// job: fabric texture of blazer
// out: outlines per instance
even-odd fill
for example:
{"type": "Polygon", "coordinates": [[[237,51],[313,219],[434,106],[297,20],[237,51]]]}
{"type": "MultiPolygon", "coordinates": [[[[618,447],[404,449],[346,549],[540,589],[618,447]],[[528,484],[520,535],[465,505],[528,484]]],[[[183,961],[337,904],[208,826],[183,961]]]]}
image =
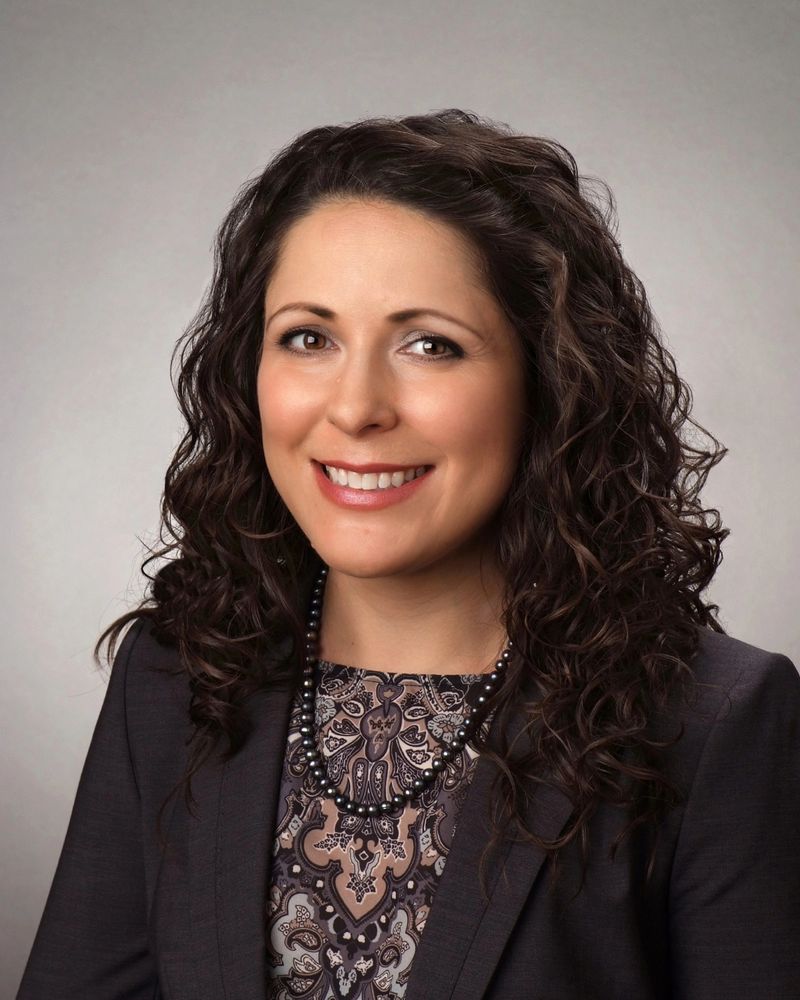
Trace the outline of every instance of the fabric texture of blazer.
{"type": "MultiPolygon", "coordinates": [[[[688,798],[662,821],[654,876],[645,884],[646,845],[637,831],[610,861],[608,847],[625,822],[619,810],[601,805],[590,826],[590,867],[579,895],[580,852],[575,840],[562,854],[562,875],[551,890],[549,864],[530,844],[508,838],[490,870],[488,904],[481,895],[476,867],[489,830],[487,801],[495,766],[484,756],[478,762],[405,993],[407,1000],[798,1000],[800,996],[800,677],[790,658],[702,628],[700,648],[692,664],[702,691],[694,709],[680,709],[686,732],[667,756],[669,770],[688,798]]],[[[178,793],[163,817],[169,845],[162,857],[155,834],[156,812],[183,770],[189,726],[187,678],[161,672],[177,665],[177,653],[153,639],[147,619],[137,619],[120,645],[83,770],[62,851],[17,1000],[263,1000],[266,995],[264,912],[278,791],[292,692],[288,686],[259,690],[249,702],[254,728],[244,748],[226,764],[211,758],[192,780],[197,816],[190,814],[178,793]]],[[[572,812],[566,796],[542,784],[527,800],[527,822],[548,839],[560,834],[572,812]]],[[[675,717],[666,729],[653,722],[652,734],[675,732],[675,717]]]]}

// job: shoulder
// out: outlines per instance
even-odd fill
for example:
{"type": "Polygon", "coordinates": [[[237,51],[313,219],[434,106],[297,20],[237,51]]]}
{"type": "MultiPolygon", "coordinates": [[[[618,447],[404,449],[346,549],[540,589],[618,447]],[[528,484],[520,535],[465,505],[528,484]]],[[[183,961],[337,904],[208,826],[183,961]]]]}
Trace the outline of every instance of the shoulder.
{"type": "Polygon", "coordinates": [[[698,681],[708,684],[687,716],[684,749],[675,751],[672,760],[687,796],[676,822],[677,839],[670,881],[674,927],[687,948],[696,949],[703,941],[710,957],[726,952],[731,936],[768,921],[780,927],[800,927],[800,912],[791,884],[798,869],[796,843],[800,819],[800,676],[791,658],[722,634],[704,634],[693,664],[698,681]],[[698,920],[694,928],[687,921],[698,920]]]}
{"type": "Polygon", "coordinates": [[[700,641],[694,664],[693,665],[710,679],[715,678],[723,682],[735,683],[744,675],[756,675],[786,672],[789,667],[797,675],[797,669],[789,658],[782,653],[770,651],[727,634],[705,628],[699,629],[700,641]]]}
{"type": "Polygon", "coordinates": [[[129,709],[132,701],[144,700],[161,703],[165,695],[169,701],[183,702],[190,694],[187,674],[183,668],[177,646],[157,636],[153,621],[149,616],[142,615],[134,619],[119,645],[114,658],[113,671],[123,673],[129,709]]]}
{"type": "MultiPolygon", "coordinates": [[[[119,673],[116,683],[125,688],[126,717],[132,742],[149,743],[162,741],[174,744],[179,738],[182,742],[190,736],[189,716],[192,694],[189,676],[175,642],[160,636],[151,616],[141,615],[134,620],[119,646],[115,656],[112,675],[119,673]]],[[[291,642],[277,641],[269,657],[270,663],[279,663],[291,652],[291,642]]]]}
{"type": "Polygon", "coordinates": [[[723,633],[702,628],[697,652],[690,662],[694,678],[690,699],[679,704],[672,701],[668,712],[658,717],[654,728],[660,737],[676,734],[676,727],[681,729],[681,737],[667,754],[679,777],[690,783],[701,761],[708,765],[718,754],[720,765],[735,768],[732,762],[742,757],[741,748],[748,745],[753,753],[762,752],[762,764],[778,751],[777,743],[782,743],[782,752],[800,747],[800,675],[793,661],[786,655],[759,647],[723,633]]]}
{"type": "Polygon", "coordinates": [[[800,698],[800,675],[793,661],[783,653],[770,651],[729,635],[701,628],[698,649],[690,664],[698,687],[698,700],[707,709],[721,710],[729,697],[736,702],[748,702],[759,696],[772,695],[778,697],[785,695],[791,699],[800,698]]]}
{"type": "Polygon", "coordinates": [[[185,756],[185,745],[191,730],[189,713],[191,694],[188,675],[183,668],[177,647],[157,638],[152,618],[142,615],[133,620],[118,646],[114,655],[110,685],[117,685],[121,693],[130,754],[140,787],[147,786],[147,776],[157,770],[173,771],[174,763],[185,756]]]}

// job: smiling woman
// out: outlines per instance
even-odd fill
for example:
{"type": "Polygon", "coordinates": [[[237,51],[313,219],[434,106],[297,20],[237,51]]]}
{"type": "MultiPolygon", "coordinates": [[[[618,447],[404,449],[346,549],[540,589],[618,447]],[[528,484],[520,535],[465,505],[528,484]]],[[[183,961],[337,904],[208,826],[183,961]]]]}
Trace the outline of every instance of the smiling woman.
{"type": "Polygon", "coordinates": [[[727,530],[699,493],[725,449],[697,441],[689,391],[664,345],[641,284],[621,255],[612,216],[563,146],[460,111],[316,128],[294,139],[239,195],[219,231],[214,281],[181,346],[177,391],[188,429],[165,476],[162,547],[145,562],[165,557],[142,604],[103,632],[114,665],[53,884],[18,996],[195,1000],[281,997],[494,1000],[520,996],[566,1000],[747,1000],[800,995],[800,679],[790,659],[727,636],[704,594],[719,564],[727,530]]]}

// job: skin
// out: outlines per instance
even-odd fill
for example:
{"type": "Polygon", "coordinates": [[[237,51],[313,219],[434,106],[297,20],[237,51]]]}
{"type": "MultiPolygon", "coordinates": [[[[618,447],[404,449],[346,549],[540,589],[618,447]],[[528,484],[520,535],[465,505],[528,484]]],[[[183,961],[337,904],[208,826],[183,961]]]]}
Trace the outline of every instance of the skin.
{"type": "Polygon", "coordinates": [[[488,524],[504,498],[513,477],[524,432],[524,373],[519,339],[480,277],[470,245],[453,227],[392,201],[341,200],[319,204],[288,231],[265,295],[265,330],[256,381],[265,461],[274,484],[306,537],[329,568],[320,633],[320,655],[339,664],[416,673],[476,673],[489,671],[507,639],[499,620],[503,586],[502,571],[492,563],[488,524]],[[414,495],[382,510],[343,509],[321,494],[310,459],[436,467],[414,495]],[[429,315],[402,322],[388,321],[388,314],[413,307],[441,310],[473,329],[429,315]],[[307,309],[276,310],[295,302],[313,303],[334,311],[335,319],[324,319],[307,309]],[[447,346],[426,342],[428,336],[444,337],[464,353],[460,358],[447,346]],[[278,342],[289,331],[296,331],[287,345],[278,342]]]}

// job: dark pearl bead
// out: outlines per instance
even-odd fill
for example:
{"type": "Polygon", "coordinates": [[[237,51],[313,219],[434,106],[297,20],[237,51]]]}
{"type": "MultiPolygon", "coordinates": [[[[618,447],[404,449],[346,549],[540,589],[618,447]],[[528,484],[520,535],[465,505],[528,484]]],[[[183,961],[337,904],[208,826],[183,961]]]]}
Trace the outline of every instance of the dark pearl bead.
{"type": "Polygon", "coordinates": [[[339,793],[334,796],[334,801],[337,806],[343,806],[345,802],[345,797],[339,793]]]}
{"type": "Polygon", "coordinates": [[[485,704],[487,700],[485,695],[479,695],[477,699],[478,704],[481,705],[485,704]]]}
{"type": "Polygon", "coordinates": [[[431,767],[435,771],[440,771],[445,768],[445,763],[441,758],[437,758],[433,760],[431,767]]]}
{"type": "Polygon", "coordinates": [[[370,804],[367,808],[367,813],[369,816],[373,816],[377,814],[379,810],[378,806],[374,804],[370,804]]]}
{"type": "Polygon", "coordinates": [[[405,804],[405,800],[404,796],[399,794],[395,794],[392,798],[392,804],[395,806],[401,806],[405,804]]]}
{"type": "Polygon", "coordinates": [[[383,813],[387,813],[391,811],[393,807],[393,802],[385,800],[380,804],[380,809],[383,813]]]}
{"type": "Polygon", "coordinates": [[[356,807],[355,803],[351,800],[347,800],[344,806],[346,812],[352,813],[355,811],[356,807]]]}
{"type": "Polygon", "coordinates": [[[435,777],[435,772],[431,768],[423,769],[423,778],[429,781],[435,777]]]}
{"type": "Polygon", "coordinates": [[[326,795],[331,798],[335,797],[336,793],[336,787],[332,785],[328,785],[325,790],[326,795]]]}
{"type": "Polygon", "coordinates": [[[453,751],[449,748],[444,748],[441,752],[442,759],[446,761],[450,761],[453,757],[453,751]]]}
{"type": "MultiPolygon", "coordinates": [[[[456,731],[456,737],[462,740],[466,738],[468,734],[467,729],[464,725],[456,731]]],[[[452,747],[452,740],[451,745],[452,747]]]]}
{"type": "Polygon", "coordinates": [[[366,807],[363,805],[357,805],[355,810],[358,816],[365,816],[367,811],[366,807]]]}
{"type": "Polygon", "coordinates": [[[418,778],[412,782],[412,790],[420,790],[425,787],[425,783],[422,779],[418,778]]]}
{"type": "Polygon", "coordinates": [[[463,748],[463,743],[458,739],[451,741],[450,747],[455,751],[461,751],[463,748]]]}

